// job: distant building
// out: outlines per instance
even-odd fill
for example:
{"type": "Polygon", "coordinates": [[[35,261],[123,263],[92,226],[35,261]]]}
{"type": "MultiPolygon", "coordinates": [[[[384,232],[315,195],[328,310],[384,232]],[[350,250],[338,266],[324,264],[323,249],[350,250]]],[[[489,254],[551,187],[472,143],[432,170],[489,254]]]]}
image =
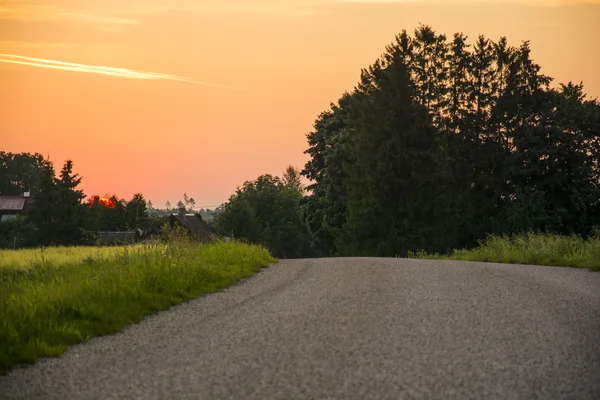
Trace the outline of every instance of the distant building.
{"type": "Polygon", "coordinates": [[[0,195],[0,221],[4,221],[9,220],[15,218],[19,215],[25,215],[29,206],[32,201],[29,192],[25,192],[22,196],[10,196],[0,195]]]}
{"type": "Polygon", "coordinates": [[[177,214],[171,214],[168,219],[169,219],[169,225],[172,227],[179,226],[184,228],[189,231],[191,235],[197,239],[202,240],[206,240],[210,239],[215,236],[215,232],[203,221],[200,215],[194,214],[188,214],[181,213],[177,214]]]}

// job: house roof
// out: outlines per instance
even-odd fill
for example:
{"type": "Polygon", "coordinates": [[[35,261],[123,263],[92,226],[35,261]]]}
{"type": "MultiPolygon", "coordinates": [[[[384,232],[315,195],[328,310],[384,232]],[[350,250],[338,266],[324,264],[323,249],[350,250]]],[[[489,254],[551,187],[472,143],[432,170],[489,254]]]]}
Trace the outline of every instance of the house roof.
{"type": "Polygon", "coordinates": [[[198,234],[202,234],[209,235],[214,233],[212,229],[200,218],[195,214],[171,214],[170,217],[173,220],[178,222],[186,228],[191,231],[198,234]]]}
{"type": "Polygon", "coordinates": [[[20,196],[4,196],[0,195],[0,211],[23,211],[26,204],[27,198],[20,196]]]}

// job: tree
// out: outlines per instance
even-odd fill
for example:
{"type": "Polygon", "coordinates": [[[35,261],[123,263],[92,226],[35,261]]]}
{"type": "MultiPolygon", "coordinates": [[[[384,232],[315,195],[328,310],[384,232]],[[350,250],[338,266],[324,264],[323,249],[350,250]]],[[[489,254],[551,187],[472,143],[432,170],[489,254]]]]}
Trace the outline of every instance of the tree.
{"type": "Polygon", "coordinates": [[[192,210],[195,206],[195,202],[194,198],[192,198],[188,197],[186,193],[184,193],[184,200],[185,206],[192,210]]]}
{"type": "Polygon", "coordinates": [[[471,46],[462,32],[455,34],[450,42],[427,26],[419,26],[412,37],[404,30],[386,49],[385,54],[361,74],[361,80],[352,93],[347,93],[327,111],[319,115],[312,131],[307,135],[309,160],[301,174],[310,180],[306,196],[301,201],[304,222],[308,227],[313,245],[322,255],[403,255],[409,250],[447,251],[474,245],[488,233],[511,234],[526,231],[543,231],[589,235],[600,222],[600,106],[597,101],[585,99],[582,86],[570,83],[551,90],[551,78],[540,73],[540,66],[532,61],[528,41],[512,48],[504,37],[495,42],[480,35],[471,46]]]}
{"type": "Polygon", "coordinates": [[[82,229],[84,214],[84,210],[82,206],[82,201],[85,197],[83,191],[77,188],[80,184],[82,179],[79,175],[73,173],[73,161],[67,160],[62,169],[59,178],[56,183],[60,202],[56,205],[60,218],[60,231],[59,236],[60,244],[76,244],[80,242],[83,235],[82,229]]]}
{"type": "Polygon", "coordinates": [[[96,195],[91,197],[87,203],[87,208],[86,229],[93,232],[106,231],[124,231],[128,229],[129,216],[127,212],[124,200],[119,199],[115,194],[108,198],[101,197],[96,195]]]}
{"type": "Polygon", "coordinates": [[[409,70],[404,63],[401,53],[392,47],[383,59],[378,61],[367,70],[363,70],[358,90],[365,95],[359,98],[357,105],[359,110],[353,119],[353,133],[350,139],[351,163],[346,163],[348,203],[348,215],[338,247],[343,249],[343,254],[389,256],[406,255],[408,250],[422,248],[435,249],[432,245],[435,241],[435,230],[432,224],[435,214],[435,208],[431,200],[436,198],[435,176],[436,152],[435,130],[426,107],[431,102],[419,98],[410,82],[409,70]]]}
{"type": "Polygon", "coordinates": [[[282,182],[285,187],[296,191],[301,194],[303,194],[305,190],[301,180],[301,175],[299,170],[291,165],[287,167],[282,176],[282,182]]]}
{"type": "Polygon", "coordinates": [[[309,146],[305,153],[311,157],[301,174],[313,182],[306,188],[309,194],[301,200],[303,212],[303,218],[309,230],[313,248],[320,254],[326,256],[338,255],[339,251],[334,240],[339,237],[342,227],[346,220],[347,214],[347,196],[346,189],[348,178],[343,166],[350,162],[349,140],[352,133],[352,113],[356,111],[355,105],[359,96],[356,91],[351,94],[346,92],[339,100],[337,104],[331,104],[329,111],[321,113],[314,124],[314,131],[307,135],[309,146]]]}
{"type": "Polygon", "coordinates": [[[138,229],[146,230],[148,223],[148,214],[146,201],[141,193],[136,193],[133,197],[126,205],[125,209],[126,213],[127,224],[130,229],[138,229]]]}
{"type": "Polygon", "coordinates": [[[20,153],[13,153],[0,151],[0,195],[21,195],[25,192],[30,192],[31,196],[35,196],[39,193],[41,181],[48,172],[52,168],[52,164],[40,154],[20,153]]]}
{"type": "Polygon", "coordinates": [[[39,190],[35,201],[32,205],[29,211],[29,217],[36,230],[36,237],[35,242],[44,245],[48,245],[54,242],[57,236],[58,227],[60,215],[56,211],[56,206],[60,201],[60,196],[55,181],[55,173],[53,168],[42,170],[39,179],[39,190]]]}
{"type": "Polygon", "coordinates": [[[302,194],[295,188],[286,186],[281,178],[268,175],[263,175],[251,182],[245,182],[242,187],[237,189],[235,193],[224,206],[220,207],[215,217],[214,226],[221,235],[231,236],[266,246],[275,256],[284,258],[304,256],[310,254],[310,245],[307,230],[302,220],[300,201],[302,194]]]}
{"type": "Polygon", "coordinates": [[[64,165],[57,180],[53,169],[43,169],[40,181],[39,191],[31,208],[29,216],[37,231],[38,241],[41,244],[71,245],[80,243],[83,237],[84,210],[81,203],[84,196],[83,191],[77,189],[81,181],[81,177],[73,173],[73,163],[69,159],[64,165]]]}

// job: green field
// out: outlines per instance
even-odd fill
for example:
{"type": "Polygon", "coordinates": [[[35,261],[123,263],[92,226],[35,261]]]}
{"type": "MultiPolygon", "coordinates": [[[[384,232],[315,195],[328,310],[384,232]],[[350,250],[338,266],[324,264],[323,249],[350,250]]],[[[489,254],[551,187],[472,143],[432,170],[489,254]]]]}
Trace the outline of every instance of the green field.
{"type": "Polygon", "coordinates": [[[523,264],[585,268],[595,271],[600,271],[600,232],[587,240],[577,236],[564,236],[548,234],[525,234],[512,237],[491,236],[481,242],[477,248],[469,250],[455,250],[451,255],[429,255],[422,252],[412,253],[408,256],[415,258],[438,259],[523,264]]]}
{"type": "Polygon", "coordinates": [[[0,250],[0,374],[4,374],[19,365],[32,363],[41,356],[59,356],[70,345],[83,342],[95,336],[117,332],[149,315],[210,292],[217,291],[255,273],[275,261],[265,248],[234,242],[221,242],[206,244],[180,242],[167,245],[146,246],[49,248],[42,250],[0,250]]]}

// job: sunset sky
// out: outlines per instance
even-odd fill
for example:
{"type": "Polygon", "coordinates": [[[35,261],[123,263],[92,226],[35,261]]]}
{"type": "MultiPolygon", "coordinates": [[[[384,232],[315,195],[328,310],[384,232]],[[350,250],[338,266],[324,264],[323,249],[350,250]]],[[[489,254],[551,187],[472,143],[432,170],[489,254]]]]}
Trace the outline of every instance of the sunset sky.
{"type": "Polygon", "coordinates": [[[288,164],[301,167],[306,161],[306,137],[317,115],[357,83],[361,69],[371,64],[402,29],[412,31],[421,23],[449,36],[460,30],[469,36],[470,42],[480,33],[495,40],[506,35],[511,45],[519,45],[522,40],[531,40],[532,56],[542,67],[542,72],[555,78],[554,84],[567,81],[584,82],[585,91],[592,97],[600,97],[600,0],[471,0],[455,1],[431,0],[102,0],[0,0],[0,151],[48,153],[58,171],[66,159],[73,159],[76,171],[84,177],[82,187],[87,195],[115,194],[126,199],[140,191],[159,208],[168,200],[174,205],[187,193],[201,206],[213,206],[225,202],[239,184],[265,173],[280,174],[288,164]]]}

